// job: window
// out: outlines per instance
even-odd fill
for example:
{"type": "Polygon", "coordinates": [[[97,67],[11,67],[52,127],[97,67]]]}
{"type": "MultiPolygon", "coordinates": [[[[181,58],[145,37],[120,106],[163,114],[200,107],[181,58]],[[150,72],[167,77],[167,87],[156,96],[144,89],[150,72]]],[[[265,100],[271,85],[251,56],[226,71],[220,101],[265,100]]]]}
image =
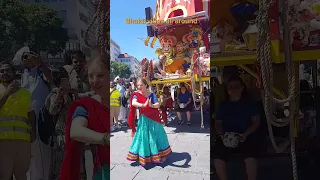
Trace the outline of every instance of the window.
{"type": "Polygon", "coordinates": [[[80,20],[87,24],[88,24],[88,17],[87,17],[82,13],[80,12],[79,14],[80,20]]]}
{"type": "Polygon", "coordinates": [[[66,10],[61,10],[59,13],[60,18],[63,19],[64,23],[65,22],[68,20],[68,11],[66,10]]]}

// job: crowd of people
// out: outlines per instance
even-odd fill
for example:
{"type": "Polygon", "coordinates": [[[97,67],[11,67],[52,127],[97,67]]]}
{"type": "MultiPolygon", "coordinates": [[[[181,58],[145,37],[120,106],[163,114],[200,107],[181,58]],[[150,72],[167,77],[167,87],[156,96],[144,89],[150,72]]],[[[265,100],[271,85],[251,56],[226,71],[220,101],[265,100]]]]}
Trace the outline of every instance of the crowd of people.
{"type": "Polygon", "coordinates": [[[180,85],[179,93],[172,97],[172,87],[164,87],[159,100],[145,79],[138,79],[134,77],[127,82],[119,77],[110,83],[107,60],[99,58],[86,62],[86,57],[82,51],[70,51],[65,53],[65,65],[48,67],[42,61],[39,55],[26,47],[17,52],[12,62],[1,61],[0,68],[0,163],[0,179],[7,180],[66,180],[94,178],[96,180],[109,176],[110,156],[110,132],[120,128],[124,125],[132,129],[133,141],[127,159],[131,161],[136,161],[143,165],[150,162],[160,163],[165,161],[171,150],[163,125],[167,125],[172,111],[177,111],[178,125],[182,125],[184,121],[180,114],[185,112],[187,116],[187,125],[191,125],[190,115],[193,108],[192,94],[184,84],[180,85]],[[146,132],[152,137],[146,136],[146,132]],[[94,168],[88,171],[88,167],[94,168]]]}
{"type": "Polygon", "coordinates": [[[109,176],[110,171],[109,167],[110,163],[109,150],[110,124],[104,120],[109,118],[109,71],[106,59],[98,58],[87,62],[84,54],[80,51],[68,51],[65,56],[66,64],[60,67],[49,67],[42,63],[40,56],[26,47],[18,51],[12,62],[1,62],[0,67],[0,166],[0,179],[7,180],[15,179],[20,180],[62,180],[85,179],[93,176],[95,180],[109,176]],[[90,171],[86,171],[88,164],[95,168],[90,171]],[[87,154],[91,154],[91,158],[88,158],[87,154]]]}
{"type": "MultiPolygon", "coordinates": [[[[172,119],[172,112],[175,111],[177,115],[178,121],[178,125],[183,125],[185,121],[180,114],[186,113],[187,117],[187,125],[191,126],[191,111],[194,109],[191,91],[182,83],[178,89],[173,89],[169,86],[164,86],[160,96],[159,102],[160,106],[159,108],[161,120],[164,126],[168,125],[168,119],[172,119]],[[172,91],[175,91],[173,96],[172,91]]],[[[138,91],[137,78],[133,77],[127,82],[119,77],[117,77],[112,81],[110,83],[110,96],[111,102],[110,106],[111,118],[111,125],[112,123],[111,132],[121,128],[123,126],[129,126],[127,121],[129,113],[130,105],[132,100],[131,97],[134,92],[138,91]]],[[[139,119],[139,111],[137,111],[136,120],[139,119]]],[[[147,88],[154,92],[156,91],[151,87],[147,88]]]]}

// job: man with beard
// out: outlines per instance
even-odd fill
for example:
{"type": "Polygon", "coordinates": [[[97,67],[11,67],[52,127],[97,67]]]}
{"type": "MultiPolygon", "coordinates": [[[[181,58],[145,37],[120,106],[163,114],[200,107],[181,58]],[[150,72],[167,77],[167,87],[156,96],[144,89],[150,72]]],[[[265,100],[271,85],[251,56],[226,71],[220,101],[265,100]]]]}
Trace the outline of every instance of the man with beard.
{"type": "MultiPolygon", "coordinates": [[[[85,54],[81,51],[76,51],[72,52],[67,52],[65,55],[67,62],[68,60],[68,54],[71,54],[70,58],[72,63],[64,66],[69,75],[69,81],[73,94],[78,94],[78,97],[74,97],[74,101],[78,98],[88,97],[94,95],[94,94],[90,92],[90,88],[89,81],[86,68],[86,58],[85,54]]],[[[82,162],[83,160],[81,171],[81,176],[84,178],[88,177],[92,177],[92,172],[86,170],[90,169],[91,168],[86,168],[93,166],[93,151],[91,151],[91,147],[88,145],[85,146],[85,152],[83,153],[82,162]]]]}
{"type": "Polygon", "coordinates": [[[64,67],[68,73],[69,74],[69,78],[71,89],[78,92],[79,97],[85,97],[90,96],[90,92],[89,94],[90,88],[85,68],[86,64],[86,58],[84,53],[80,51],[76,51],[72,53],[71,54],[71,61],[72,61],[70,65],[65,65],[64,67]]]}
{"type": "Polygon", "coordinates": [[[34,108],[32,104],[31,95],[29,91],[20,87],[19,81],[14,80],[14,69],[12,65],[8,63],[2,63],[0,67],[0,76],[1,80],[0,89],[0,156],[0,179],[8,180],[12,178],[13,172],[16,180],[27,180],[27,174],[30,165],[31,151],[31,142],[36,141],[36,124],[34,108]]]}

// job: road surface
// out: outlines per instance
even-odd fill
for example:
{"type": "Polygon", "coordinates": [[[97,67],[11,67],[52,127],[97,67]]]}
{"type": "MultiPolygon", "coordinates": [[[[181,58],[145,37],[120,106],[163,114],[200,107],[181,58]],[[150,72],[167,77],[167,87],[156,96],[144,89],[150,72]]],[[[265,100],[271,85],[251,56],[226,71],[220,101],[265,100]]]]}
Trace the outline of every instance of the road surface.
{"type": "Polygon", "coordinates": [[[131,136],[131,131],[124,128],[119,131],[112,133],[111,142],[111,179],[122,180],[210,180],[210,145],[209,118],[208,113],[205,117],[205,129],[200,129],[200,112],[193,112],[191,117],[192,123],[191,127],[189,127],[185,124],[179,127],[176,120],[171,121],[167,127],[165,127],[173,153],[168,158],[165,164],[161,166],[156,166],[144,168],[140,166],[135,166],[125,159],[128,153],[132,140],[131,136]]]}

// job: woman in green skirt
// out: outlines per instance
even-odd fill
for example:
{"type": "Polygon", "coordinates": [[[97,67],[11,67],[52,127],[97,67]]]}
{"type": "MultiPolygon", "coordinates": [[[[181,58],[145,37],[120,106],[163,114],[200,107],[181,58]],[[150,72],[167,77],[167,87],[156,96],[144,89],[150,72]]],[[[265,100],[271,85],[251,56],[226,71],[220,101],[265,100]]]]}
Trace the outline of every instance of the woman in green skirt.
{"type": "Polygon", "coordinates": [[[160,105],[157,98],[155,94],[148,91],[149,85],[145,79],[139,79],[137,83],[138,91],[133,93],[130,100],[131,104],[130,108],[130,112],[128,121],[129,125],[132,130],[133,141],[126,160],[138,162],[144,167],[147,163],[163,163],[172,151],[171,150],[166,133],[161,122],[160,114],[159,109],[160,105]],[[137,107],[140,113],[137,129],[135,127],[135,118],[137,107]]]}

